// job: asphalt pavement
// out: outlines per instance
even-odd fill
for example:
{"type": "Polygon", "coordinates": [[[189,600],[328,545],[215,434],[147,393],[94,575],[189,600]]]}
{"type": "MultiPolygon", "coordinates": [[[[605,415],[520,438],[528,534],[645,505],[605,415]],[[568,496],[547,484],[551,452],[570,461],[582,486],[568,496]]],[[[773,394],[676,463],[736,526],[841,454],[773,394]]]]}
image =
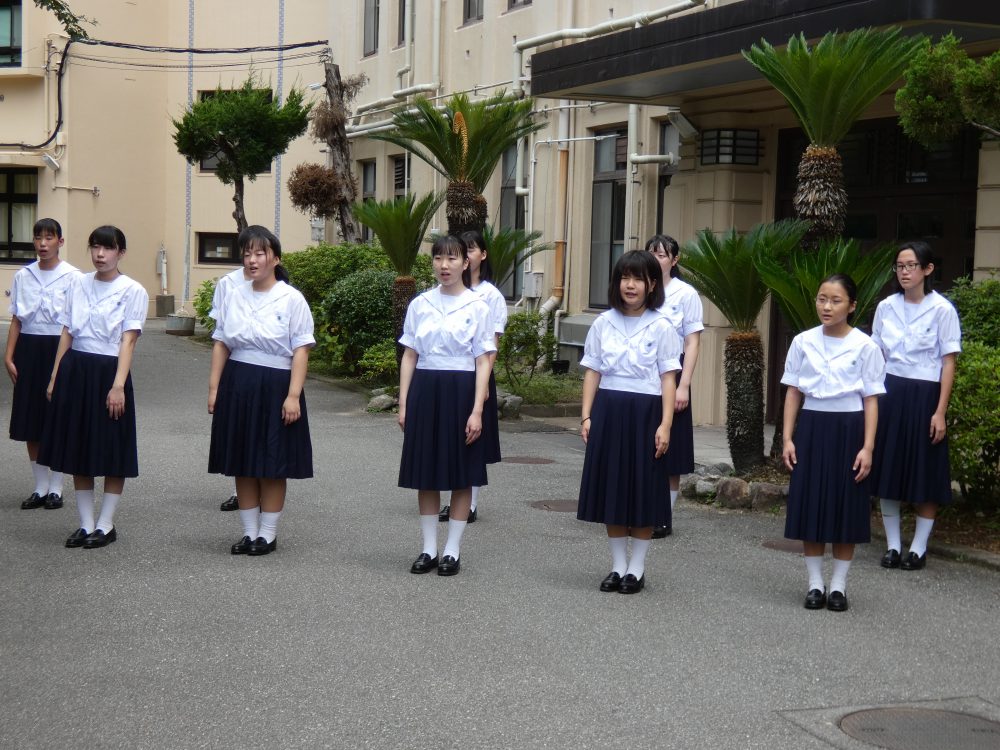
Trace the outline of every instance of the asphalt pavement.
{"type": "MultiPolygon", "coordinates": [[[[597,591],[610,562],[602,527],[578,522],[572,511],[584,456],[580,439],[552,421],[506,426],[500,439],[506,462],[492,468],[480,502],[480,520],[466,530],[458,577],[414,576],[407,571],[420,546],[415,493],[395,487],[402,437],[393,415],[366,413],[364,396],[311,379],[306,386],[316,477],[291,483],[275,554],[256,558],[228,554],[241,532],[237,514],[217,511],[232,489],[231,480],[206,473],[210,421],[205,408],[210,350],[192,341],[166,335],[161,321],[151,321],[137,348],[133,372],[137,402],[140,478],[128,481],[116,518],[119,541],[101,550],[65,549],[62,541],[78,524],[70,487],[64,510],[19,510],[32,484],[22,444],[3,440],[0,500],[0,748],[217,748],[221,747],[346,748],[757,748],[802,750],[871,747],[839,730],[841,716],[867,707],[950,707],[1000,722],[1000,571],[932,557],[923,572],[880,569],[881,545],[860,546],[849,579],[849,612],[804,611],[806,571],[800,554],[782,540],[783,519],[775,515],[725,512],[681,501],[675,515],[675,535],[654,544],[647,561],[647,589],[634,597],[597,591]]],[[[12,385],[3,379],[0,408],[8,415],[12,385]]]]}

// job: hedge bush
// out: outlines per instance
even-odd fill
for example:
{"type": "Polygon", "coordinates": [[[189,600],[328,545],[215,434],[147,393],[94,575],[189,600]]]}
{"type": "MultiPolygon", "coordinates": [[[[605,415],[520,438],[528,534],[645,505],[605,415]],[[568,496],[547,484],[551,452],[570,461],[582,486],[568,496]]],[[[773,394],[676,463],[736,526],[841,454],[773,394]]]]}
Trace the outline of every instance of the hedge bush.
{"type": "Polygon", "coordinates": [[[394,339],[389,338],[366,349],[358,364],[363,379],[375,381],[394,381],[398,371],[396,356],[396,343],[394,339]]]}
{"type": "Polygon", "coordinates": [[[996,376],[1000,371],[1000,348],[988,346],[975,340],[963,343],[963,352],[958,356],[954,386],[947,416],[949,448],[952,476],[960,485],[963,497],[977,505],[992,506],[1000,505],[1000,390],[996,376]]]}
{"type": "Polygon", "coordinates": [[[392,288],[395,277],[395,271],[369,268],[349,274],[336,283],[323,302],[321,314],[339,345],[339,363],[352,374],[359,374],[359,360],[369,348],[388,340],[395,339],[391,315],[392,307],[392,288]]]}
{"type": "Polygon", "coordinates": [[[503,335],[500,341],[497,362],[504,375],[505,380],[515,391],[528,385],[534,376],[537,369],[544,361],[550,360],[556,344],[554,335],[543,320],[542,314],[536,311],[523,311],[510,315],[503,335]]]}
{"type": "Polygon", "coordinates": [[[335,284],[350,274],[363,269],[389,270],[390,266],[383,251],[375,244],[347,244],[335,245],[321,244],[295,252],[283,253],[282,263],[288,271],[291,285],[300,291],[314,310],[322,306],[335,284]]]}
{"type": "Polygon", "coordinates": [[[212,308],[212,304],[216,285],[216,279],[210,279],[203,282],[197,289],[193,303],[195,311],[197,322],[206,328],[210,335],[214,330],[215,320],[208,316],[212,308]]]}
{"type": "Polygon", "coordinates": [[[974,283],[966,277],[956,281],[951,289],[946,295],[955,305],[961,321],[963,340],[967,342],[978,342],[996,348],[1000,348],[1000,279],[990,279],[974,283]]]}

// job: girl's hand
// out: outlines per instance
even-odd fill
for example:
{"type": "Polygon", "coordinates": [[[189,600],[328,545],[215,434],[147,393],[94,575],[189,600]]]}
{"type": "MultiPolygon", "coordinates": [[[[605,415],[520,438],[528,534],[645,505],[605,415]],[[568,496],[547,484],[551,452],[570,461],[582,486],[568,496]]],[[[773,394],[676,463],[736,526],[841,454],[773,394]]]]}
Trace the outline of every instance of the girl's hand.
{"type": "Polygon", "coordinates": [[[589,434],[592,422],[590,418],[587,418],[582,421],[580,430],[580,434],[583,441],[586,446],[589,438],[589,434]]]}
{"type": "Polygon", "coordinates": [[[285,400],[282,407],[282,420],[284,425],[288,426],[297,421],[301,415],[301,407],[299,398],[288,396],[285,400]]]}
{"type": "Polygon", "coordinates": [[[473,412],[468,419],[465,432],[466,438],[466,445],[470,445],[481,436],[482,428],[482,422],[481,415],[475,412],[473,412]]]}
{"type": "Polygon", "coordinates": [[[944,415],[936,413],[931,416],[930,431],[930,436],[932,444],[938,444],[943,440],[946,434],[946,424],[944,415]]]}
{"type": "Polygon", "coordinates": [[[666,453],[669,447],[670,430],[666,427],[662,425],[657,428],[654,439],[655,447],[655,458],[660,458],[666,453]]]}
{"type": "Polygon", "coordinates": [[[16,385],[17,379],[17,370],[15,365],[12,359],[5,359],[5,365],[9,376],[13,384],[16,385]]]}
{"type": "Polygon", "coordinates": [[[118,420],[124,414],[125,408],[125,396],[123,386],[115,386],[113,385],[107,396],[106,403],[109,415],[113,419],[118,420]]]}
{"type": "Polygon", "coordinates": [[[51,402],[54,389],[55,378],[53,376],[50,380],[46,390],[46,396],[47,400],[51,402]]]}
{"type": "Polygon", "coordinates": [[[690,386],[678,385],[676,389],[675,398],[675,411],[682,411],[689,406],[690,392],[690,386]]]}
{"type": "Polygon", "coordinates": [[[794,444],[791,440],[786,440],[783,445],[782,457],[784,464],[789,471],[793,471],[797,461],[796,450],[794,444]]]}
{"type": "Polygon", "coordinates": [[[406,411],[404,406],[400,406],[398,412],[397,422],[401,430],[405,432],[406,411]]]}
{"type": "Polygon", "coordinates": [[[215,404],[217,395],[217,391],[214,389],[210,389],[208,397],[207,410],[209,414],[214,414],[215,404]]]}
{"type": "Polygon", "coordinates": [[[858,472],[855,477],[855,483],[862,482],[870,473],[872,462],[872,451],[863,447],[856,457],[852,469],[858,472]]]}

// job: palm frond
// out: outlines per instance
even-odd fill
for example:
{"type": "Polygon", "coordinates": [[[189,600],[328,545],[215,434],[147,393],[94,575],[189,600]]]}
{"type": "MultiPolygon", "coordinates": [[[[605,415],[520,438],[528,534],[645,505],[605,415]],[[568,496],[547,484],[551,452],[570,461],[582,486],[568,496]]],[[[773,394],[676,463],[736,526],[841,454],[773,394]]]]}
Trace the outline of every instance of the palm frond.
{"type": "Polygon", "coordinates": [[[430,193],[417,200],[416,194],[412,194],[385,201],[368,201],[356,203],[352,206],[353,213],[360,222],[371,228],[377,237],[392,266],[401,277],[410,275],[422,242],[435,213],[443,200],[443,194],[430,193]]]}
{"type": "Polygon", "coordinates": [[[488,258],[493,271],[495,286],[502,286],[516,270],[527,258],[552,248],[552,243],[538,243],[542,235],[540,231],[525,233],[523,229],[505,228],[496,229],[489,225],[484,228],[484,236],[488,249],[488,258]]]}

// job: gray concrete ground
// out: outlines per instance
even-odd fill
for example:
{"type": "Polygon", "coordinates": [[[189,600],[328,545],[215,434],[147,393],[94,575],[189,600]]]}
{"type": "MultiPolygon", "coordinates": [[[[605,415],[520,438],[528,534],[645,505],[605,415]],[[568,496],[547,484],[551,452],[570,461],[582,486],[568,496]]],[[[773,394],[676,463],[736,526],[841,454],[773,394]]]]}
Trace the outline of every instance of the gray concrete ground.
{"type": "MultiPolygon", "coordinates": [[[[292,483],[276,554],[260,558],[232,557],[228,546],[241,535],[236,514],[217,512],[232,482],[205,473],[209,426],[205,405],[209,350],[166,334],[155,320],[138,345],[135,365],[141,477],[129,481],[117,517],[119,541],[102,550],[64,549],[63,540],[78,524],[71,492],[65,509],[21,511],[18,504],[32,489],[22,445],[2,440],[3,488],[0,494],[0,597],[0,746],[7,748],[287,747],[444,748],[790,748],[869,748],[837,729],[838,716],[860,707],[933,702],[1000,720],[1000,573],[936,558],[922,572],[885,571],[878,566],[881,546],[860,547],[850,578],[850,612],[804,611],[805,570],[800,556],[781,544],[782,519],[679,504],[674,536],[655,544],[648,560],[648,589],[634,597],[597,592],[609,565],[602,528],[576,521],[573,513],[538,511],[531,502],[575,499],[583,455],[579,438],[546,421],[522,425],[501,435],[506,462],[491,470],[479,522],[467,529],[459,577],[413,576],[407,570],[420,545],[414,493],[395,488],[401,436],[393,416],[366,414],[362,397],[311,380],[307,387],[317,477],[292,483]],[[548,464],[516,463],[517,457],[550,459],[548,464]]],[[[4,378],[0,406],[8,414],[11,386],[4,378]]]]}

